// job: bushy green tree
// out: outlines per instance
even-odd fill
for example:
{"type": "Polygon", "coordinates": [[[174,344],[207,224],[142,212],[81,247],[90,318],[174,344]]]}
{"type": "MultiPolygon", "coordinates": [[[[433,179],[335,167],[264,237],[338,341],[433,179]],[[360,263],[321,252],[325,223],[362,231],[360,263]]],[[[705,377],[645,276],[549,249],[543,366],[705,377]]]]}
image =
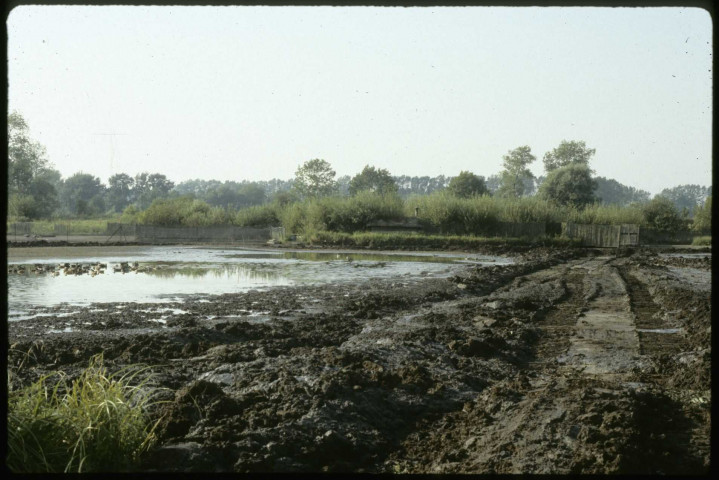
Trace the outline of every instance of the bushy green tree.
{"type": "Polygon", "coordinates": [[[695,210],[692,226],[692,230],[698,233],[703,234],[711,233],[712,217],[712,196],[708,196],[703,205],[704,206],[698,206],[695,210]]]}
{"type": "Polygon", "coordinates": [[[155,173],[151,174],[144,172],[135,176],[134,183],[135,202],[142,209],[147,208],[154,200],[168,197],[170,192],[174,186],[174,182],[168,180],[164,174],[155,173]]]}
{"type": "Polygon", "coordinates": [[[572,163],[567,165],[553,170],[549,172],[539,189],[538,197],[563,205],[583,208],[588,205],[595,202],[594,192],[597,186],[596,181],[592,179],[591,171],[588,165],[581,163],[572,163]]]}
{"type": "Polygon", "coordinates": [[[677,208],[671,200],[665,197],[658,195],[642,207],[642,209],[647,225],[660,231],[675,232],[686,229],[687,223],[687,219],[683,217],[677,208]]]}
{"type": "Polygon", "coordinates": [[[588,166],[591,158],[597,150],[587,148],[585,141],[569,141],[563,140],[558,147],[545,154],[543,159],[545,170],[548,173],[556,169],[567,166],[571,164],[583,164],[588,166]]]}
{"type": "Polygon", "coordinates": [[[386,169],[378,169],[373,166],[366,165],[363,170],[349,181],[348,191],[351,196],[355,196],[362,191],[368,191],[384,195],[397,193],[398,187],[393,178],[386,169]]]}
{"type": "Polygon", "coordinates": [[[334,179],[336,173],[327,161],[320,159],[312,159],[299,166],[295,174],[293,187],[300,196],[304,198],[316,198],[333,195],[337,190],[337,184],[334,179]]]}
{"type": "Polygon", "coordinates": [[[7,175],[8,215],[32,219],[49,217],[58,206],[58,184],[60,180],[60,174],[52,168],[46,157],[46,152],[44,147],[30,137],[29,127],[23,117],[17,111],[8,115],[8,156],[7,175]]]}
{"type": "Polygon", "coordinates": [[[112,208],[116,212],[121,212],[129,205],[133,202],[134,190],[134,179],[127,174],[123,173],[119,173],[112,176],[108,179],[107,198],[108,207],[112,208]]]}
{"type": "Polygon", "coordinates": [[[532,153],[530,146],[522,146],[510,151],[503,158],[503,171],[500,173],[501,183],[496,193],[499,196],[505,198],[517,198],[522,197],[530,193],[527,187],[527,181],[535,179],[533,174],[527,167],[537,159],[532,153]]]}
{"type": "Polygon", "coordinates": [[[466,198],[488,194],[490,193],[487,187],[483,176],[478,176],[471,172],[467,171],[461,171],[459,175],[451,179],[447,188],[449,192],[458,197],[462,198],[466,198]]]}
{"type": "Polygon", "coordinates": [[[87,216],[104,213],[104,203],[105,187],[99,178],[92,176],[94,175],[79,172],[64,180],[62,185],[60,195],[61,203],[64,210],[70,214],[74,215],[87,216]]]}

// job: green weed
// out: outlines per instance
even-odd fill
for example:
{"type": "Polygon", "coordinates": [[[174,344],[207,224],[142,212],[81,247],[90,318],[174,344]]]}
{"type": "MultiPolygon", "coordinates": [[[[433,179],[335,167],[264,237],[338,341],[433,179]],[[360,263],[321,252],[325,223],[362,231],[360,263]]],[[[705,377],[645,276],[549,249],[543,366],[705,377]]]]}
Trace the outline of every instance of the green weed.
{"type": "Polygon", "coordinates": [[[150,424],[145,413],[152,402],[148,376],[140,379],[146,368],[130,367],[109,375],[103,364],[102,354],[92,357],[89,367],[70,383],[62,372],[45,376],[27,387],[14,389],[8,375],[8,450],[6,465],[14,472],[62,472],[127,471],[155,441],[154,430],[158,423],[150,424]]]}

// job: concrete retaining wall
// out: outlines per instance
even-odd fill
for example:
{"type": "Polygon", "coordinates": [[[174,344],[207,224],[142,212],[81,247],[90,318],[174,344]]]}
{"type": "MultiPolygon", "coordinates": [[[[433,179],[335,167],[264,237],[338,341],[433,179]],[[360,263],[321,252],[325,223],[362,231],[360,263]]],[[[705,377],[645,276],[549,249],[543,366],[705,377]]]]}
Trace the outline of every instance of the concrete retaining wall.
{"type": "Polygon", "coordinates": [[[271,237],[271,228],[258,228],[227,226],[207,227],[169,227],[146,225],[135,225],[137,242],[163,243],[180,242],[206,242],[211,243],[234,242],[247,242],[268,241],[271,237]]]}

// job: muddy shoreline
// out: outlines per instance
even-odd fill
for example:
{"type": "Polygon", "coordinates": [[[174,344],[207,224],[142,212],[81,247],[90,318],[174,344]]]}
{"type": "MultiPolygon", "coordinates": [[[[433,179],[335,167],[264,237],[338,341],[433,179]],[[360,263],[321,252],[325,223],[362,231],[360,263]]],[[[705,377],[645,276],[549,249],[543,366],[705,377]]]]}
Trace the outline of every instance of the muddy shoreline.
{"type": "Polygon", "coordinates": [[[150,412],[153,419],[161,418],[158,444],[138,469],[147,472],[355,472],[388,473],[575,473],[703,474],[710,466],[711,355],[711,290],[696,284],[711,273],[711,258],[669,257],[647,249],[615,254],[596,250],[498,247],[488,250],[495,254],[511,252],[522,260],[512,265],[466,266],[449,278],[395,278],[329,286],[279,287],[233,294],[188,296],[178,313],[176,304],[95,303],[67,318],[61,308],[42,317],[9,323],[8,365],[16,382],[27,383],[50,371],[62,370],[72,376],[86,366],[91,356],[102,352],[109,370],[140,363],[151,366],[157,399],[168,401],[150,412]],[[688,280],[685,271],[709,273],[688,280]],[[48,334],[48,325],[57,325],[59,332],[48,334]]]}

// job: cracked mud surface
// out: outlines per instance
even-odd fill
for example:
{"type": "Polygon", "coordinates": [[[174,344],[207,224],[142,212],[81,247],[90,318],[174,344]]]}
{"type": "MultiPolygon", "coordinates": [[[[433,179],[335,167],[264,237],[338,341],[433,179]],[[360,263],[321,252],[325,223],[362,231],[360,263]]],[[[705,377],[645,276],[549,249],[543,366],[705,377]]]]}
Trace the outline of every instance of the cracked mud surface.
{"type": "Polygon", "coordinates": [[[673,258],[642,250],[618,257],[594,252],[543,250],[509,266],[468,267],[452,279],[403,278],[321,287],[290,287],[188,300],[177,313],[160,312],[164,305],[96,304],[71,317],[58,318],[72,327],[71,333],[47,335],[45,324],[52,316],[10,324],[8,367],[25,383],[58,368],[72,375],[85,367],[91,355],[102,352],[110,370],[137,363],[151,364],[158,398],[168,401],[149,413],[160,422],[158,444],[139,468],[144,471],[451,473],[596,473],[701,474],[709,471],[711,415],[711,260],[673,258]],[[251,309],[268,313],[258,318],[247,315],[251,309]]]}

